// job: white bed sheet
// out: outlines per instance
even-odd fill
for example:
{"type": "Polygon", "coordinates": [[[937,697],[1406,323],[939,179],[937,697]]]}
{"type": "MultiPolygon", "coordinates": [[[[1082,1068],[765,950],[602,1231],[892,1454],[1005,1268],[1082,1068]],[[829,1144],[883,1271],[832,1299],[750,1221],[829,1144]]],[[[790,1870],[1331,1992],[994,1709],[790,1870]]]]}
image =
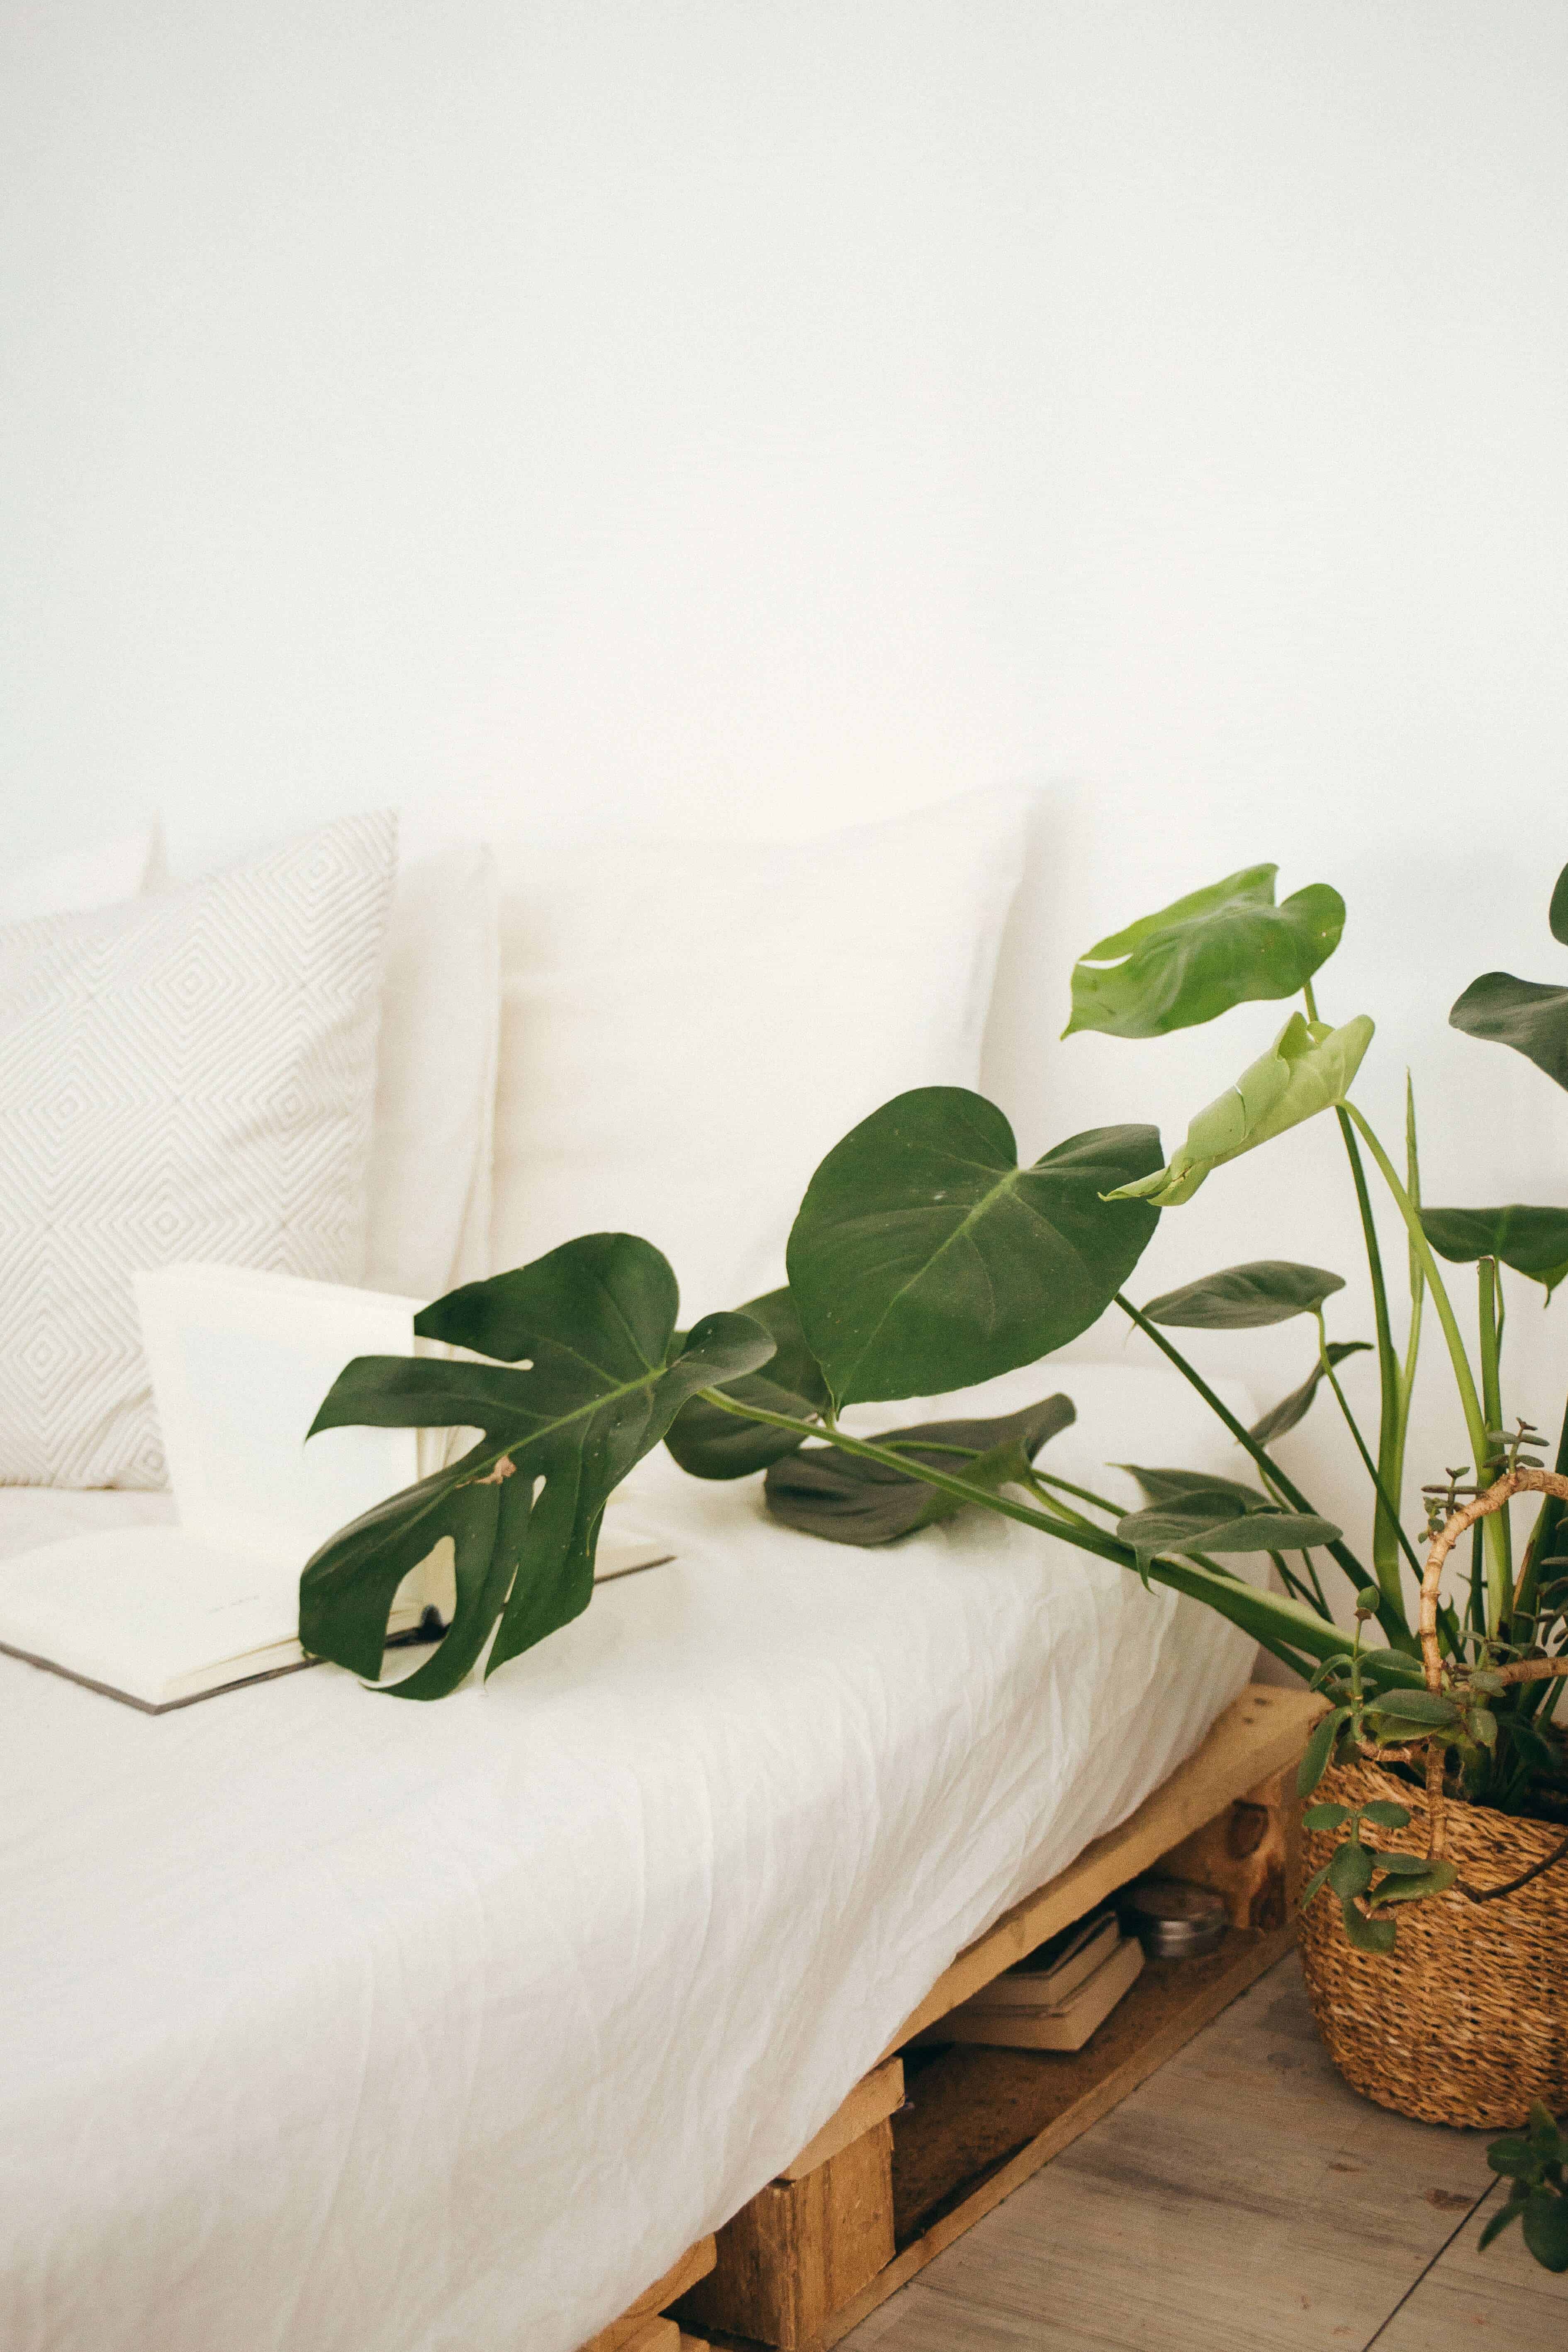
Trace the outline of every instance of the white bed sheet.
{"type": "MultiPolygon", "coordinates": [[[[959,1948],[1137,1804],[1194,1746],[1249,1672],[1251,1646],[1205,1612],[1018,1527],[971,1518],[884,1552],[827,1547],[768,1523],[757,1486],[696,1486],[660,1455],[639,1475],[638,1516],[659,1512],[681,1548],[679,1563],[602,1587],[584,1618],[489,1684],[426,1707],[370,1696],[326,1667],[154,1718],[0,1657],[0,1738],[5,1791],[0,1891],[0,2344],[19,2352],[570,2352],[778,2170],[816,2130],[959,1948]]],[[[1074,1364],[992,1385],[997,1406],[1065,1386],[1081,1419],[1045,1458],[1081,1479],[1110,1454],[1236,1469],[1237,1457],[1188,1391],[1167,1373],[1074,1364]]],[[[157,1497],[0,1494],[0,1551],[157,1507],[157,1497]]]]}

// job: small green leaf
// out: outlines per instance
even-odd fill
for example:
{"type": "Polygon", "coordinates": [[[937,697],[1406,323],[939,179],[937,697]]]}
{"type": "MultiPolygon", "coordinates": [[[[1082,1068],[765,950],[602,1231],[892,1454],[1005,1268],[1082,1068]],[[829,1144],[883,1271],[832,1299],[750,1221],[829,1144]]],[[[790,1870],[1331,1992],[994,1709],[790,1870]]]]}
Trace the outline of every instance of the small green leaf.
{"type": "Polygon", "coordinates": [[[1343,1898],[1365,1893],[1371,1885],[1373,1874],[1373,1858],[1370,1850],[1353,1839],[1349,1839],[1337,1848],[1328,1869],[1328,1883],[1333,1892],[1343,1898]]]}
{"type": "Polygon", "coordinates": [[[1497,1716],[1490,1709],[1477,1706],[1469,1711],[1467,1727],[1470,1737],[1479,1746],[1495,1749],[1499,1735],[1499,1723],[1497,1716]]]}
{"type": "MultiPolygon", "coordinates": [[[[1455,1882],[1457,1875],[1455,1865],[1446,1861],[1426,1864],[1420,1857],[1402,1857],[1421,1865],[1416,1872],[1385,1877],[1377,1886],[1374,1899],[1379,1906],[1424,1899],[1446,1892],[1455,1882]]],[[[1379,1856],[1378,1861],[1386,1864],[1394,1858],[1379,1856]]]]}
{"type": "Polygon", "coordinates": [[[1408,1809],[1394,1801],[1373,1800],[1361,1808],[1363,1821],[1379,1828],[1401,1828],[1408,1825],[1411,1816],[1408,1809]]]}
{"type": "Polygon", "coordinates": [[[1302,1815],[1302,1826],[1312,1832],[1339,1827],[1356,1817],[1352,1809],[1337,1803],[1321,1803],[1308,1809],[1302,1815]]]}
{"type": "Polygon", "coordinates": [[[1461,1721],[1460,1708],[1447,1694],[1424,1689],[1394,1689],[1381,1692],[1374,1704],[1377,1716],[1394,1725],[1413,1725],[1422,1728],[1449,1728],[1461,1721]]]}
{"type": "Polygon", "coordinates": [[[1549,927],[1554,939],[1561,944],[1568,945],[1568,866],[1564,866],[1557,879],[1549,906],[1549,927]]]}
{"type": "Polygon", "coordinates": [[[1526,2201],[1525,2196],[1515,2194],[1491,2216],[1481,2231],[1478,2242],[1478,2251],[1483,2251],[1492,2243],[1510,2224],[1521,2216],[1526,2201]]]}
{"type": "MultiPolygon", "coordinates": [[[[1314,1363],[1304,1381],[1255,1423],[1248,1433],[1257,1444],[1267,1446],[1299,1425],[1311,1406],[1326,1372],[1321,1356],[1314,1363]]],[[[1329,1342],[1325,1351],[1330,1367],[1335,1368],[1356,1352],[1371,1352],[1373,1342],[1329,1342]]]]}
{"type": "Polygon", "coordinates": [[[1468,1687],[1469,1691],[1482,1696],[1500,1696],[1508,1686],[1501,1674],[1492,1670],[1480,1670],[1471,1674],[1468,1679],[1468,1687]]]}
{"type": "Polygon", "coordinates": [[[1523,2238],[1530,2252],[1542,2267],[1554,2273],[1568,2271],[1568,2200],[1559,2189],[1543,2184],[1531,2190],[1524,2205],[1522,2220],[1523,2238]]]}
{"type": "Polygon", "coordinates": [[[1345,917],[1343,900],[1327,885],[1311,885],[1275,906],[1276,865],[1259,865],[1185,896],[1097,943],[1073,968],[1071,1016],[1065,1035],[1086,1028],[1128,1038],[1153,1037],[1211,1020],[1242,1002],[1289,997],[1300,989],[1338,945],[1345,917]]]}
{"type": "Polygon", "coordinates": [[[1267,1327],[1317,1309],[1329,1296],[1344,1287],[1343,1278],[1325,1269],[1282,1261],[1256,1261],[1236,1265],[1194,1281],[1149,1302],[1142,1310],[1150,1321],[1162,1326],[1214,1330],[1227,1330],[1267,1327]]]}
{"type": "Polygon", "coordinates": [[[1568,1087],[1568,989],[1527,982],[1502,971],[1482,974],[1465,990],[1449,1012],[1449,1024],[1479,1040],[1502,1043],[1525,1056],[1560,1086],[1568,1087]]]}
{"type": "Polygon", "coordinates": [[[1394,1950],[1396,1944],[1396,1924],[1391,1920],[1367,1918],[1350,1897],[1342,1900],[1342,1915],[1347,1937],[1353,1947],[1366,1953],[1386,1957],[1394,1950]]]}
{"type": "Polygon", "coordinates": [[[1500,2175],[1533,2178],[1537,2164],[1537,2158],[1527,2139],[1517,2135],[1507,2135],[1493,2142],[1486,2152],[1487,2163],[1500,2175]]]}
{"type": "Polygon", "coordinates": [[[1301,1550],[1336,1540],[1341,1532],[1335,1525],[1314,1516],[1267,1510],[1221,1516],[1226,1498],[1222,1495],[1199,1489],[1181,1500],[1127,1515],[1118,1523],[1116,1534],[1145,1560],[1167,1554],[1229,1555],[1301,1550]]]}
{"type": "Polygon", "coordinates": [[[1301,1895],[1300,1907],[1303,1911],[1323,1887],[1328,1878],[1331,1864],[1326,1864],[1314,1873],[1304,1887],[1301,1895]]]}
{"type": "MultiPolygon", "coordinates": [[[[884,1545],[963,1510],[964,1501],[886,1465],[837,1451],[830,1444],[816,1444],[773,1463],[763,1484],[767,1506],[775,1517],[804,1533],[861,1547],[884,1545]]],[[[1019,1480],[1043,1444],[1070,1423],[1076,1415],[1069,1398],[1058,1394],[1006,1417],[933,1423],[885,1433],[877,1442],[987,1491],[1019,1480]]]]}
{"type": "Polygon", "coordinates": [[[1159,1161],[1158,1131],[1146,1126],[1100,1129],[1073,1137],[1028,1167],[1019,1166],[1013,1131],[999,1108],[968,1089],[933,1086],[901,1095],[871,1114],[830,1151],[814,1175],[788,1241],[788,1274],[805,1342],[839,1403],[940,1393],[980,1381],[1051,1353],[1096,1321],[1133,1269],[1154,1228],[1153,1213],[1142,1204],[1109,1197],[1159,1161]]]}
{"type": "Polygon", "coordinates": [[[1317,1723],[1309,1738],[1298,1769],[1297,1794],[1303,1798],[1308,1797],[1319,1784],[1326,1771],[1342,1727],[1349,1717],[1351,1710],[1343,1706],[1330,1710],[1317,1723]]]}
{"type": "Polygon", "coordinates": [[[1422,1227],[1434,1251],[1451,1263],[1473,1263],[1485,1256],[1493,1257],[1543,1286],[1548,1302],[1556,1287],[1568,1275],[1568,1210],[1512,1203],[1492,1209],[1421,1208],[1422,1227]]]}
{"type": "Polygon", "coordinates": [[[1274,1509],[1277,1506],[1257,1486],[1215,1475],[1173,1468],[1147,1467],[1128,1462],[1111,1465],[1124,1470],[1137,1481],[1151,1504],[1177,1503],[1194,1494],[1217,1494],[1232,1502],[1238,1511],[1274,1509]]]}
{"type": "MultiPolygon", "coordinates": [[[[797,1420],[813,1421],[829,1401],[825,1381],[805,1341],[790,1291],[784,1287],[748,1302],[738,1311],[762,1326],[774,1339],[774,1353],[764,1370],[726,1384],[726,1393],[741,1402],[797,1420]]],[[[743,1422],[696,1395],[676,1417],[664,1441],[668,1451],[688,1474],[705,1480],[732,1479],[752,1475],[797,1448],[805,1437],[753,1422],[743,1422]]]]}
{"type": "Polygon", "coordinates": [[[1373,1850],[1373,1859],[1377,1867],[1394,1875],[1414,1877],[1426,1875],[1433,1866],[1424,1855],[1395,1851],[1384,1853],[1373,1850]]]}
{"type": "Polygon", "coordinates": [[[1268,1051],[1246,1069],[1232,1087],[1194,1118],[1185,1140],[1165,1168],[1128,1183],[1107,1198],[1152,1201],[1160,1208],[1173,1207],[1188,1202],[1215,1168],[1253,1150],[1323,1110],[1342,1102],[1373,1034],[1373,1023],[1364,1014],[1334,1030],[1294,1013],[1268,1051]]]}

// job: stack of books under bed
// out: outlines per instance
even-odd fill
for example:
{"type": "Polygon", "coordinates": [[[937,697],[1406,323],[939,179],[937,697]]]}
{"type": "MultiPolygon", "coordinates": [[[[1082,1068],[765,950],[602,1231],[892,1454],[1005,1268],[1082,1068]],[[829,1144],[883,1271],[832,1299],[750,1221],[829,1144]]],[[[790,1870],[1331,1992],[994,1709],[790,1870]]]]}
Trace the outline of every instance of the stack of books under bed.
{"type": "Polygon", "coordinates": [[[1136,1979],[1145,1962],[1142,1948],[1135,1937],[1123,1937],[1114,1910],[1098,1911],[1058,1935],[916,2037],[914,2046],[960,2042],[1065,2052],[1080,2049],[1136,1979]]]}

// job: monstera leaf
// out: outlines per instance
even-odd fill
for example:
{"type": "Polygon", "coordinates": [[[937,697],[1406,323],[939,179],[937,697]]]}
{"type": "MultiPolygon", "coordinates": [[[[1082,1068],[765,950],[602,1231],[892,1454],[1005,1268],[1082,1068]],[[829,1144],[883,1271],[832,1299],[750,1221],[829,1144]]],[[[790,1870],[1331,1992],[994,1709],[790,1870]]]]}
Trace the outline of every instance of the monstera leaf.
{"type": "Polygon", "coordinates": [[[1568,1210],[1512,1204],[1489,1209],[1420,1209],[1422,1227],[1434,1250],[1450,1262],[1469,1263],[1489,1255],[1543,1286],[1548,1302],[1556,1286],[1568,1276],[1568,1210]]]}
{"type": "Polygon", "coordinates": [[[676,1280],[660,1252],[635,1235],[585,1235],[517,1271],[455,1291],[421,1313],[419,1333],[503,1360],[481,1363],[414,1358],[359,1358],[345,1367],[321,1408],[311,1432],[345,1425],[476,1428],[483,1434],[461,1459],[379,1505],[332,1537],[306,1565],[300,1590],[301,1645],[371,1678],[379,1674],[390,1605],[400,1580],[447,1537],[454,1545],[457,1600],[451,1628],[430,1660],[391,1689],[400,1698],[434,1699],[457,1687],[496,1628],[486,1675],[579,1614],[591,1598],[595,1549],[605,1501],[638,1459],[659,1442],[680,1406],[698,1390],[752,1373],[774,1352],[771,1334],[742,1314],[707,1317],[675,1353],[676,1280]]]}
{"type": "Polygon", "coordinates": [[[967,1386],[1048,1354],[1095,1322],[1132,1269],[1154,1229],[1152,1211],[1121,1195],[1159,1160],[1158,1131],[1144,1126],[1094,1129],[1071,1139],[1029,1167],[1019,1167],[1014,1134],[1002,1112],[982,1097],[960,1087],[924,1087],[894,1098],[854,1129],[816,1169],[787,1246],[789,1280],[807,1346],[838,1402],[931,1394],[967,1386]]]}
{"type": "Polygon", "coordinates": [[[1319,1387],[1329,1368],[1334,1368],[1356,1352],[1371,1352],[1372,1342],[1329,1342],[1326,1349],[1327,1366],[1320,1357],[1303,1382],[1259,1418],[1247,1432],[1257,1444],[1266,1446],[1300,1424],[1311,1406],[1319,1387]]]}
{"type": "MultiPolygon", "coordinates": [[[[763,1327],[774,1340],[775,1351],[764,1373],[753,1373],[726,1384],[726,1392],[740,1402],[800,1421],[814,1421],[829,1402],[820,1368],[805,1344],[791,1292],[784,1287],[748,1302],[738,1311],[763,1327]]],[[[665,1438],[668,1449],[683,1470],[699,1478],[717,1480],[749,1476],[795,1450],[803,1442],[805,1432],[795,1434],[760,1423],[742,1422],[697,1395],[681,1408],[665,1438]]]]}
{"type": "MultiPolygon", "coordinates": [[[[1524,1055],[1561,1087],[1568,1087],[1568,987],[1527,982],[1502,971],[1482,974],[1467,988],[1450,1010],[1449,1022],[1456,1029],[1482,1040],[1503,1043],[1524,1055]]],[[[1549,923],[1554,940],[1568,945],[1568,869],[1566,866],[1557,878],[1550,902],[1549,923]]]]}
{"type": "Polygon", "coordinates": [[[1212,1330],[1229,1330],[1266,1327],[1319,1308],[1327,1297],[1344,1286],[1342,1277],[1321,1268],[1279,1260],[1246,1263],[1199,1279],[1148,1303],[1142,1311],[1149,1321],[1165,1326],[1212,1330]]]}
{"type": "Polygon", "coordinates": [[[1343,900],[1330,886],[1311,885],[1275,906],[1276,865],[1267,864],[1246,869],[1182,898],[1099,942],[1076,964],[1072,977],[1072,1013],[1064,1035],[1088,1028],[1127,1038],[1149,1038],[1211,1020],[1244,1001],[1288,998],[1302,988],[1339,943],[1345,918],[1343,900]]]}
{"type": "MultiPolygon", "coordinates": [[[[773,1463],[763,1485],[772,1514],[798,1531],[859,1547],[884,1545],[964,1509],[964,1502],[888,1465],[836,1451],[831,1445],[815,1446],[773,1463]]],[[[984,1489],[1020,1480],[1043,1444],[1076,1419],[1075,1407],[1066,1395],[1056,1395],[1008,1417],[934,1423],[879,1434],[876,1443],[984,1489]]]]}
{"type": "Polygon", "coordinates": [[[1297,1013],[1293,1014],[1268,1053],[1245,1070],[1234,1086],[1194,1118],[1185,1140],[1166,1167],[1107,1196],[1114,1200],[1148,1200],[1163,1209],[1190,1201],[1213,1169],[1250,1150],[1344,1098],[1374,1032],[1371,1018],[1361,1015],[1336,1030],[1297,1013]]]}

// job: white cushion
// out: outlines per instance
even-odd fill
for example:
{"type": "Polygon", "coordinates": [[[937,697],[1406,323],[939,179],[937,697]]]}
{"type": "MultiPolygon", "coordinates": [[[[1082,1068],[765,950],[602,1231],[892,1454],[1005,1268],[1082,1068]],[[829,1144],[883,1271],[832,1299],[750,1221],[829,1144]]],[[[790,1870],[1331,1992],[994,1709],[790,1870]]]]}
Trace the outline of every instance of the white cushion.
{"type": "Polygon", "coordinates": [[[369,1180],[369,1232],[364,1281],[370,1286],[425,1299],[487,1272],[491,1195],[490,1175],[499,1030],[499,900],[494,858],[478,844],[456,846],[413,862],[400,872],[389,922],[369,1180]]]}
{"type": "Polygon", "coordinates": [[[132,898],[153,884],[161,861],[159,828],[154,824],[132,833],[35,861],[0,877],[0,923],[21,922],[49,915],[92,909],[132,898]]]}
{"type": "Polygon", "coordinates": [[[523,1263],[578,1233],[621,1229],[643,1234],[671,1259],[688,1317],[737,1303],[782,1281],[789,1223],[816,1166],[831,1144],[884,1099],[918,1084],[974,1084],[1000,938],[1021,871],[1028,795],[1011,790],[973,795],[902,818],[800,844],[499,839],[502,895],[502,1013],[491,1255],[497,1270],[523,1263]]]}
{"type": "Polygon", "coordinates": [[[365,1195],[383,950],[395,863],[395,819],[384,813],[345,819],[203,882],[102,912],[43,919],[0,930],[0,1481],[27,1485],[156,1486],[164,1471],[131,1292],[132,1271],[195,1257],[339,1281],[359,1280],[365,1256],[365,1195]]]}

